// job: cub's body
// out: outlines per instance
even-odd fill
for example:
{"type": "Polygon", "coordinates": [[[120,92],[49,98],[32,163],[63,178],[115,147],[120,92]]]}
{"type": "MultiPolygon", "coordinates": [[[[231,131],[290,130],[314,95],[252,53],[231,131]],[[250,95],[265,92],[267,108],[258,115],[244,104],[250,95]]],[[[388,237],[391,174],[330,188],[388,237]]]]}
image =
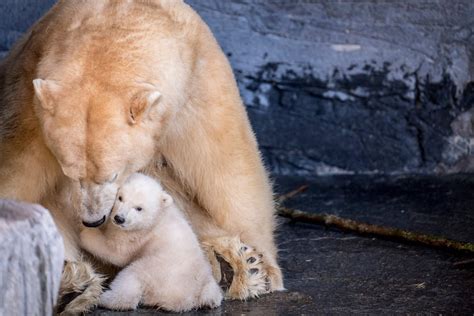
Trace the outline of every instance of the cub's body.
{"type": "Polygon", "coordinates": [[[212,275],[211,267],[199,245],[197,238],[183,215],[173,202],[171,197],[163,191],[160,185],[152,179],[140,174],[133,174],[119,191],[119,197],[110,218],[103,229],[85,228],[80,234],[82,246],[101,260],[124,268],[111,283],[110,290],[102,293],[100,305],[114,309],[135,309],[140,302],[146,305],[153,306],[176,312],[184,311],[203,306],[219,306],[222,299],[222,293],[212,275]]]}

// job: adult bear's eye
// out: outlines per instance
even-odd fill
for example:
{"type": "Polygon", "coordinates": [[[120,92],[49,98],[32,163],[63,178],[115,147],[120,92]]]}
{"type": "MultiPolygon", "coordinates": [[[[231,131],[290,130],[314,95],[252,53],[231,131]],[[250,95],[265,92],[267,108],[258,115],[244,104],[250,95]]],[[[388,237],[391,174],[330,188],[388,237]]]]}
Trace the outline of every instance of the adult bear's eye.
{"type": "Polygon", "coordinates": [[[136,207],[137,212],[138,211],[142,211],[142,207],[136,207]]]}
{"type": "Polygon", "coordinates": [[[118,199],[121,203],[122,201],[122,197],[120,196],[119,195],[118,199]]]}

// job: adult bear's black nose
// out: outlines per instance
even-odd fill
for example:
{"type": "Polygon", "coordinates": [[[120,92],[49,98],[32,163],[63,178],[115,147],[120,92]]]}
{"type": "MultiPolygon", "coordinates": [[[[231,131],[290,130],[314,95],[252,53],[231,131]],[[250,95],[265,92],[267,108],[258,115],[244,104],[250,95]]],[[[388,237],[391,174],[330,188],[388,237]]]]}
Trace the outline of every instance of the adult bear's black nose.
{"type": "Polygon", "coordinates": [[[84,221],[82,222],[84,226],[92,228],[97,227],[101,225],[105,222],[106,218],[105,214],[103,217],[103,218],[95,222],[88,222],[84,221]]]}
{"type": "Polygon", "coordinates": [[[114,217],[114,221],[118,224],[123,224],[125,221],[126,220],[122,217],[118,215],[115,215],[114,217]]]}

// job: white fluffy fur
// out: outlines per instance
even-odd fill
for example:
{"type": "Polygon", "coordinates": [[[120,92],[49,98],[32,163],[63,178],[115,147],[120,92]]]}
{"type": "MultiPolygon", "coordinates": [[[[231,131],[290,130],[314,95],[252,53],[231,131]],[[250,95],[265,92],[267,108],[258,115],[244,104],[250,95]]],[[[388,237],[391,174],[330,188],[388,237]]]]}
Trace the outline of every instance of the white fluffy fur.
{"type": "Polygon", "coordinates": [[[223,297],[220,289],[212,275],[211,267],[199,245],[197,238],[182,213],[175,205],[172,199],[154,179],[138,173],[131,176],[120,189],[111,216],[103,229],[86,228],[80,233],[81,245],[88,251],[102,260],[124,268],[111,283],[110,289],[102,294],[100,305],[113,309],[135,309],[140,302],[175,312],[180,312],[203,306],[215,307],[220,305],[223,297]],[[117,223],[117,217],[124,218],[124,223],[117,223]]]}

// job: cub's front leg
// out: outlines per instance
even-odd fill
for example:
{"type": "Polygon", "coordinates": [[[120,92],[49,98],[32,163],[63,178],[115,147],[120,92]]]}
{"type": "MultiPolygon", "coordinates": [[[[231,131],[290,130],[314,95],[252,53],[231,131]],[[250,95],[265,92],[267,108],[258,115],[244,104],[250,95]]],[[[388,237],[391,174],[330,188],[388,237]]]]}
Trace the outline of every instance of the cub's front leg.
{"type": "Polygon", "coordinates": [[[83,249],[89,252],[97,258],[103,261],[103,262],[112,264],[118,267],[124,267],[130,263],[137,251],[133,244],[128,242],[127,239],[121,239],[119,235],[107,236],[99,229],[95,228],[84,228],[80,234],[80,243],[83,249]]]}
{"type": "Polygon", "coordinates": [[[95,228],[84,228],[80,233],[80,243],[81,247],[88,251],[93,255],[101,259],[109,258],[116,256],[113,250],[107,247],[107,240],[104,235],[99,229],[95,228]]]}
{"type": "Polygon", "coordinates": [[[134,269],[129,266],[120,272],[110,285],[110,290],[106,291],[101,295],[99,304],[104,307],[117,310],[127,310],[136,309],[142,297],[143,290],[142,285],[134,269]]]}

